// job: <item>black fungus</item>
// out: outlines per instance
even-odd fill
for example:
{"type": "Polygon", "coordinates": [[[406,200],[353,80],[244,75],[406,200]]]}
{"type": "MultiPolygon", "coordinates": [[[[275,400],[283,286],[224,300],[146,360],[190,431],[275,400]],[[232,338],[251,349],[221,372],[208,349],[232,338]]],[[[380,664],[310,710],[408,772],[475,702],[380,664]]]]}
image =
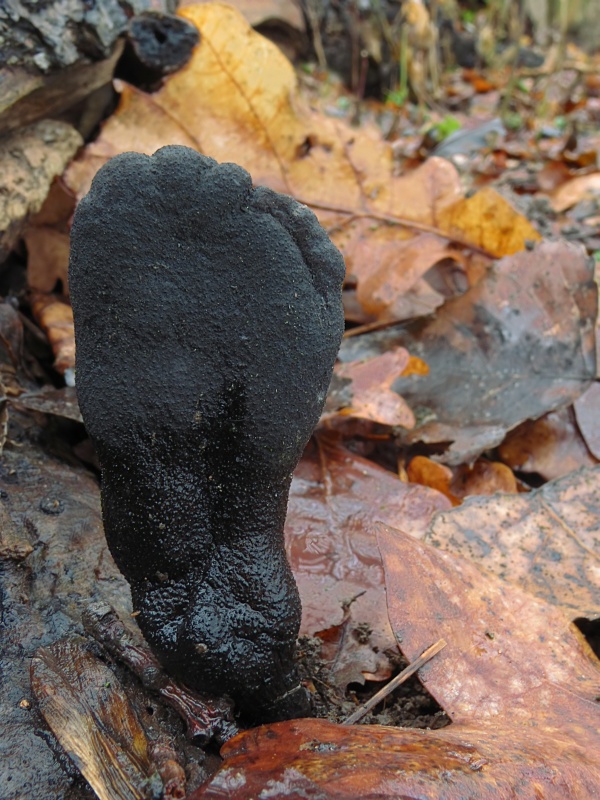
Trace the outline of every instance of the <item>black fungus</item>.
{"type": "Polygon", "coordinates": [[[138,624],[164,666],[190,686],[204,692],[229,695],[247,717],[263,721],[309,714],[307,695],[298,680],[293,658],[301,611],[298,592],[284,551],[283,528],[292,473],[318,420],[325,398],[343,329],[341,296],[344,262],[311,211],[289,197],[252,185],[249,173],[235,165],[218,163],[187,148],[169,145],[150,157],[130,152],[116,157],[102,168],[76,211],[72,234],[70,285],[76,329],[78,395],[83,417],[102,466],[102,500],[105,531],[113,557],[130,583],[138,624]]]}

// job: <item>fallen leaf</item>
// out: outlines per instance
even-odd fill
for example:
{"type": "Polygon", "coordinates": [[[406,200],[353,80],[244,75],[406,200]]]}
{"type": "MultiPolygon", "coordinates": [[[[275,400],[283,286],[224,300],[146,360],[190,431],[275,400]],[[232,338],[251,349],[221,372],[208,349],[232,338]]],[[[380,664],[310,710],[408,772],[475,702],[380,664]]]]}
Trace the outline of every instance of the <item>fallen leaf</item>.
{"type": "Polygon", "coordinates": [[[414,414],[403,399],[391,389],[392,384],[404,373],[410,358],[408,352],[403,348],[397,348],[374,358],[361,362],[352,362],[336,366],[337,376],[350,382],[346,392],[347,403],[340,412],[346,416],[352,416],[390,426],[400,426],[410,429],[415,425],[414,414]]]}
{"type": "MultiPolygon", "coordinates": [[[[501,460],[515,471],[538,474],[546,480],[552,480],[564,476],[580,467],[593,466],[597,461],[590,452],[579,431],[572,407],[547,414],[536,420],[527,420],[510,432],[498,450],[501,460]]],[[[581,400],[598,385],[593,384],[576,402],[581,400]]],[[[597,413],[593,419],[597,428],[597,413]]],[[[600,413],[600,406],[595,410],[600,413]]]]}
{"type": "Polygon", "coordinates": [[[46,648],[39,648],[31,663],[32,687],[43,716],[61,745],[86,779],[100,800],[144,800],[147,796],[148,782],[155,770],[149,756],[147,738],[114,672],[89,652],[85,639],[75,638],[61,640],[46,648]]]}
{"type": "Polygon", "coordinates": [[[424,487],[409,485],[372,462],[355,455],[320,434],[308,447],[293,476],[285,530],[288,554],[300,591],[303,611],[301,633],[311,635],[342,621],[344,602],[358,595],[352,606],[353,621],[368,622],[372,632],[371,641],[381,652],[395,645],[385,610],[385,589],[381,562],[372,525],[377,520],[402,526],[422,536],[435,511],[447,509],[450,503],[440,494],[424,487]]]}
{"type": "Polygon", "coordinates": [[[490,495],[497,493],[517,493],[517,484],[513,472],[503,463],[489,461],[480,458],[472,465],[461,465],[456,468],[451,487],[454,494],[462,499],[469,496],[490,495]]]}
{"type": "Polygon", "coordinates": [[[363,225],[350,225],[354,237],[348,242],[341,242],[339,236],[334,236],[346,257],[347,269],[357,280],[357,298],[365,313],[365,319],[385,321],[402,320],[431,313],[444,302],[445,298],[422,278],[438,262],[450,259],[461,262],[461,255],[439,236],[424,233],[402,240],[397,229],[391,226],[378,226],[374,231],[372,224],[366,231],[363,225]],[[376,245],[377,255],[373,252],[376,245]]]}
{"type": "Polygon", "coordinates": [[[600,172],[596,172],[584,175],[573,178],[562,185],[552,193],[550,200],[553,210],[558,213],[564,212],[583,200],[600,194],[600,172]]]}
{"type": "Polygon", "coordinates": [[[453,506],[460,505],[461,499],[452,493],[451,485],[454,476],[452,470],[448,467],[424,456],[418,455],[412,458],[407,468],[407,478],[409,482],[429,487],[442,493],[449,499],[453,506]]]}
{"type": "Polygon", "coordinates": [[[65,300],[50,294],[36,294],[31,299],[31,306],[34,317],[47,335],[55,357],[54,368],[63,375],[69,371],[73,371],[75,367],[75,345],[73,315],[71,307],[65,300]]]}
{"type": "Polygon", "coordinates": [[[596,374],[594,332],[597,310],[597,288],[593,280],[593,269],[582,248],[563,242],[545,242],[535,248],[498,261],[479,283],[459,297],[448,300],[435,316],[344,340],[339,357],[343,363],[373,357],[399,345],[428,363],[428,375],[401,377],[392,387],[410,406],[417,416],[417,426],[403,433],[404,442],[442,443],[445,449],[438,457],[447,464],[460,464],[499,444],[509,430],[529,418],[534,418],[573,401],[589,386],[596,374]]]}
{"type": "Polygon", "coordinates": [[[529,594],[559,607],[573,620],[582,617],[593,619],[600,617],[600,542],[597,522],[600,517],[600,466],[589,469],[581,469],[528,494],[471,498],[459,508],[436,514],[422,540],[446,552],[469,559],[483,569],[518,586],[529,594]]]}
{"type": "MultiPolygon", "coordinates": [[[[229,4],[242,14],[249,24],[255,27],[270,21],[283,22],[299,30],[304,30],[304,19],[300,7],[294,3],[290,3],[289,0],[232,0],[229,4]]],[[[185,0],[179,3],[179,8],[200,4],[193,0],[185,0]]]]}
{"type": "Polygon", "coordinates": [[[363,272],[372,274],[372,264],[386,264],[384,274],[373,280],[381,296],[368,302],[382,308],[386,318],[429,311],[441,302],[436,292],[420,283],[422,275],[443,256],[452,257],[448,240],[498,256],[514,252],[540,236],[526,219],[490,188],[479,199],[464,200],[458,171],[444,159],[432,158],[412,174],[396,177],[392,148],[374,127],[363,126],[360,130],[310,109],[301,98],[293,68],[275,46],[253,31],[237,10],[216,3],[184,7],[179,13],[199,28],[201,39],[188,65],[168,79],[163,88],[151,95],[122,84],[119,108],[105,124],[97,140],[89,144],[66,172],[66,182],[79,197],[86,193],[98,168],[112,156],[127,150],[151,153],[166,143],[188,145],[220,161],[234,161],[249,170],[254,182],[290,194],[313,208],[347,259],[360,287],[363,272]],[[406,279],[397,274],[409,264],[404,241],[415,233],[437,237],[406,279]]]}
{"type": "Polygon", "coordinates": [[[29,392],[21,394],[13,404],[20,408],[83,423],[81,413],[78,405],[75,387],[64,387],[57,389],[51,386],[46,386],[36,392],[29,392]]]}
{"type": "Polygon", "coordinates": [[[577,423],[580,432],[589,450],[595,459],[600,459],[600,427],[597,422],[600,418],[600,382],[595,382],[574,402],[574,410],[577,423]]]}
{"type": "Polygon", "coordinates": [[[523,250],[525,243],[541,241],[541,236],[526,219],[515,210],[506,199],[491,187],[485,187],[471,196],[441,210],[439,220],[440,226],[449,233],[450,237],[460,241],[471,242],[496,257],[511,255],[523,250]]]}
{"type": "Polygon", "coordinates": [[[0,143],[0,168],[2,172],[3,191],[0,195],[0,261],[4,260],[17,239],[29,215],[39,211],[47,195],[54,177],[61,174],[83,142],[79,133],[67,123],[53,120],[44,120],[7,136],[0,143]]]}
{"type": "Polygon", "coordinates": [[[567,624],[560,612],[450,554],[440,552],[400,532],[380,524],[377,535],[385,565],[389,618],[406,655],[412,660],[442,636],[448,645],[419,671],[420,678],[452,717],[454,723],[439,731],[419,731],[376,726],[338,726],[319,720],[300,720],[261,727],[235,737],[223,747],[224,766],[190,800],[257,797],[282,798],[298,797],[333,798],[421,798],[425,800],[484,800],[513,797],[541,800],[593,797],[600,780],[600,764],[595,756],[600,744],[600,712],[598,705],[599,662],[576,629],[567,624]]]}
{"type": "Polygon", "coordinates": [[[39,226],[37,227],[29,227],[24,234],[24,240],[28,251],[27,272],[28,286],[33,290],[45,293],[64,290],[68,291],[69,234],[47,226],[39,226]]]}

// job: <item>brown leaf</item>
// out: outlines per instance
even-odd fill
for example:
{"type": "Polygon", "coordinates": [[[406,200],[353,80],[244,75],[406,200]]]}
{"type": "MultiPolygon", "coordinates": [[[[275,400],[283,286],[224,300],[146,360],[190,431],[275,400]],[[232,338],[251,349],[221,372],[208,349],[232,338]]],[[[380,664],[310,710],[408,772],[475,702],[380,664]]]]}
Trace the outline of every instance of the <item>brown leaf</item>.
{"type": "MultiPolygon", "coordinates": [[[[422,278],[435,264],[446,259],[462,260],[459,253],[450,247],[448,242],[435,235],[423,233],[403,240],[398,229],[388,225],[368,226],[359,221],[351,226],[352,239],[342,242],[339,235],[334,234],[333,238],[346,256],[347,271],[358,280],[357,298],[365,313],[365,319],[385,321],[402,320],[431,313],[444,302],[445,298],[422,278]]],[[[419,170],[412,174],[416,182],[419,178],[419,170]]]]}
{"type": "Polygon", "coordinates": [[[376,520],[403,526],[419,536],[424,532],[434,512],[449,508],[449,503],[442,495],[429,489],[403,483],[395,475],[319,436],[309,447],[294,474],[286,523],[286,540],[288,552],[302,598],[303,615],[301,633],[311,635],[342,621],[342,603],[364,592],[352,604],[353,619],[357,622],[368,622],[373,632],[371,639],[381,652],[395,645],[385,610],[385,590],[381,562],[372,526],[376,520]]]}
{"type": "Polygon", "coordinates": [[[233,739],[221,750],[226,762],[207,785],[191,796],[190,800],[209,800],[224,796],[235,799],[253,796],[340,798],[418,797],[429,800],[484,800],[513,797],[549,800],[592,797],[600,780],[600,765],[595,755],[600,743],[598,698],[599,662],[577,630],[567,624],[562,612],[481,571],[467,561],[428,546],[405,534],[380,524],[377,536],[386,568],[386,582],[390,621],[406,655],[412,660],[442,636],[448,645],[420,670],[420,678],[450,714],[454,723],[439,731],[414,731],[375,726],[347,727],[316,720],[300,720],[257,728],[233,739]]]}
{"type": "Polygon", "coordinates": [[[505,464],[479,459],[472,465],[462,465],[456,468],[451,487],[454,494],[459,497],[463,498],[480,495],[491,495],[497,493],[517,493],[517,484],[514,474],[505,464]]]}
{"type": "Polygon", "coordinates": [[[75,364],[75,346],[73,316],[71,306],[64,300],[53,295],[37,294],[31,298],[31,306],[34,317],[47,335],[55,357],[54,368],[63,375],[68,370],[74,370],[75,364]]]}
{"type": "Polygon", "coordinates": [[[68,234],[47,226],[29,227],[24,236],[28,252],[27,275],[29,287],[37,291],[46,293],[55,291],[58,281],[66,291],[68,285],[69,241],[68,234]]]}
{"type": "Polygon", "coordinates": [[[415,426],[414,414],[405,402],[391,387],[395,380],[403,374],[409,363],[409,353],[403,348],[397,348],[369,360],[337,365],[335,374],[340,378],[349,380],[350,384],[347,390],[349,404],[343,407],[341,413],[347,416],[351,416],[391,426],[399,425],[409,429],[415,426]]]}
{"type": "Polygon", "coordinates": [[[551,201],[552,208],[558,213],[565,211],[587,198],[600,194],[600,172],[595,172],[590,174],[576,177],[563,184],[551,194],[551,201]]]}
{"type": "Polygon", "coordinates": [[[105,124],[100,135],[67,170],[66,182],[80,196],[85,194],[97,169],[110,157],[127,150],[151,153],[166,143],[188,145],[220,161],[234,161],[249,170],[255,182],[292,195],[313,208],[347,258],[360,287],[363,274],[372,274],[372,264],[382,264],[383,274],[373,280],[378,294],[373,300],[361,289],[361,299],[375,305],[386,319],[429,311],[441,302],[436,291],[422,284],[422,275],[442,257],[453,257],[446,240],[451,239],[497,256],[514,252],[539,237],[530,224],[491,189],[479,199],[464,200],[459,175],[448,161],[434,157],[412,174],[396,177],[392,149],[376,129],[365,126],[359,130],[310,109],[301,98],[293,68],[275,46],[255,33],[236,10],[218,3],[185,7],[179,13],[199,28],[201,39],[190,62],[152,96],[124,85],[118,110],[105,124]],[[405,241],[415,232],[429,234],[427,250],[405,278],[399,274],[409,265],[405,241]],[[404,302],[399,293],[410,294],[404,302]]]}
{"type": "MultiPolygon", "coordinates": [[[[499,448],[499,457],[514,470],[529,473],[537,473],[546,480],[552,480],[564,476],[578,468],[593,466],[597,461],[591,454],[579,431],[572,407],[544,415],[539,419],[526,421],[510,432],[499,448]]],[[[598,384],[593,384],[576,402],[583,400],[598,384]]],[[[593,419],[596,427],[600,410],[599,406],[593,419]]]]}
{"type": "Polygon", "coordinates": [[[403,435],[406,442],[444,443],[447,449],[439,458],[448,464],[459,464],[474,458],[483,451],[500,443],[508,430],[527,419],[569,403],[585,390],[596,375],[594,329],[597,311],[597,293],[592,268],[582,248],[563,242],[545,242],[535,249],[499,260],[481,281],[458,298],[449,299],[434,317],[344,340],[339,357],[344,362],[373,357],[399,345],[428,363],[428,375],[401,377],[392,387],[414,409],[419,409],[420,424],[403,435]]]}
{"type": "Polygon", "coordinates": [[[575,416],[579,430],[589,450],[596,459],[600,459],[600,427],[597,422],[600,418],[600,383],[596,382],[574,402],[574,406],[575,416]]]}
{"type": "Polygon", "coordinates": [[[149,756],[146,736],[115,674],[88,650],[86,640],[75,638],[58,641],[49,647],[38,650],[31,663],[32,687],[43,715],[60,743],[101,800],[143,800],[147,797],[146,784],[154,769],[149,756]]]}
{"type": "Polygon", "coordinates": [[[448,552],[470,559],[483,569],[511,582],[532,595],[564,609],[572,620],[583,616],[595,618],[600,617],[600,587],[598,521],[600,517],[600,467],[578,471],[526,495],[473,498],[459,508],[436,515],[422,541],[448,552]]]}
{"type": "Polygon", "coordinates": [[[77,400],[75,387],[63,387],[57,390],[51,386],[46,386],[38,391],[21,394],[14,403],[17,407],[83,423],[83,421],[77,400]]]}

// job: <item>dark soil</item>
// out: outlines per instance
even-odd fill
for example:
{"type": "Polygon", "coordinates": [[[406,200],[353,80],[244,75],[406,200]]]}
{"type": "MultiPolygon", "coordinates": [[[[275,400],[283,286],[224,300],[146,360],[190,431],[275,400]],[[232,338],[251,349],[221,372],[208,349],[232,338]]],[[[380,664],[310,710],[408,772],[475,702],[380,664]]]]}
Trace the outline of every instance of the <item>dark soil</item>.
{"type": "MultiPolygon", "coordinates": [[[[338,723],[342,722],[383,687],[383,683],[366,681],[363,687],[357,683],[350,684],[345,692],[335,686],[328,664],[321,656],[322,641],[316,637],[302,637],[298,643],[298,654],[299,670],[303,681],[311,693],[316,716],[338,723]]],[[[450,724],[450,720],[443,710],[416,677],[412,676],[395,690],[357,724],[373,724],[426,729],[438,729],[450,724]]],[[[407,667],[409,662],[398,652],[385,652],[394,667],[393,677],[407,667]]]]}

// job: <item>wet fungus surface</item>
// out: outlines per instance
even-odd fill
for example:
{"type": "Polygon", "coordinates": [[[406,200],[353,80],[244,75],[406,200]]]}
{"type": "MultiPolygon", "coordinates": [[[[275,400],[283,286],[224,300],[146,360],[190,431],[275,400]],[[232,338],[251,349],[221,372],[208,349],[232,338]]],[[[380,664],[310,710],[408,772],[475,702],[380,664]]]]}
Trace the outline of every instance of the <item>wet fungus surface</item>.
{"type": "Polygon", "coordinates": [[[229,695],[248,718],[264,721],[309,714],[309,703],[294,666],[294,649],[300,621],[300,599],[284,550],[283,531],[291,476],[321,412],[343,329],[341,296],[344,262],[310,211],[292,199],[264,188],[253,188],[249,174],[235,164],[220,164],[185,147],[169,146],[150,157],[131,152],[115,157],[98,172],[90,191],[78,207],[73,224],[70,281],[77,345],[77,390],[82,413],[102,466],[102,504],[106,536],[117,565],[130,583],[137,620],[146,639],[166,668],[188,685],[203,692],[229,695]]]}

